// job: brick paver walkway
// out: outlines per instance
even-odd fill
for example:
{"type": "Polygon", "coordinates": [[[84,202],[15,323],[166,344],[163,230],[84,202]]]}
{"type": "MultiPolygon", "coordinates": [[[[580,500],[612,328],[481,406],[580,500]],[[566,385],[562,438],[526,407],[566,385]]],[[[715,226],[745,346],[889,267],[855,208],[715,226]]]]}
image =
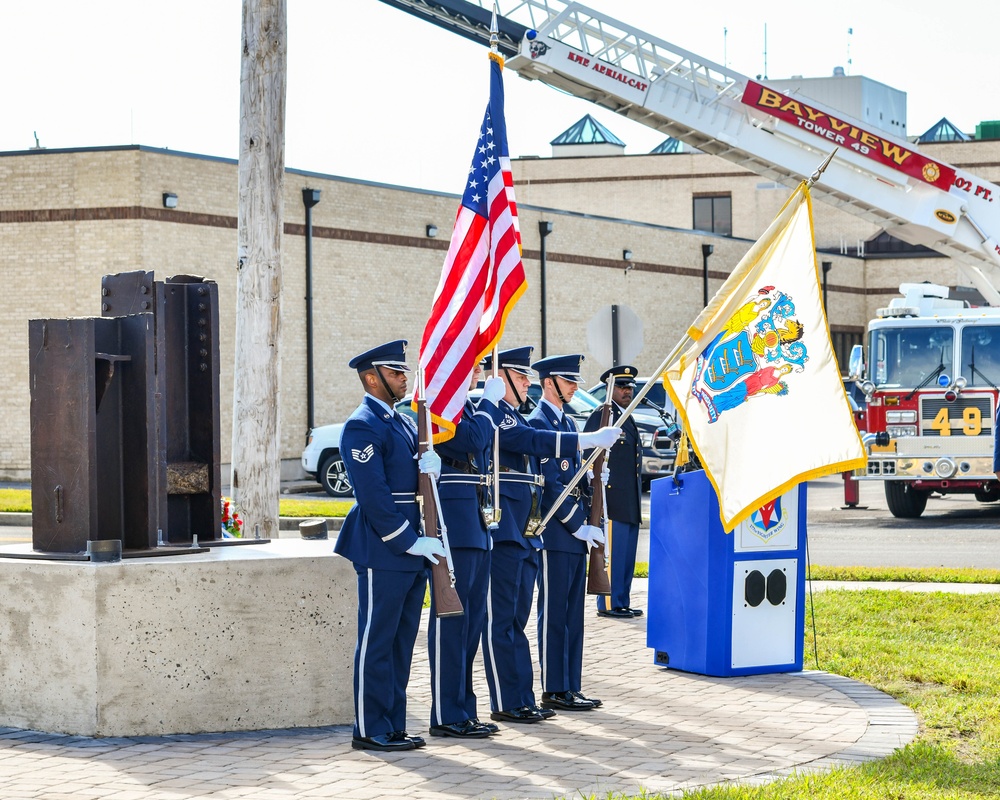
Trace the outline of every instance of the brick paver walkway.
{"type": "MultiPolygon", "coordinates": [[[[870,687],[822,671],[737,678],[713,678],[656,668],[645,644],[645,619],[623,621],[598,618],[588,609],[584,693],[603,698],[604,707],[591,712],[565,713],[538,725],[504,726],[500,736],[469,742],[429,737],[425,749],[398,754],[376,754],[351,750],[349,727],[119,739],[88,739],[0,728],[0,799],[178,800],[192,798],[253,798],[257,800],[324,798],[355,800],[382,798],[545,798],[646,790],[667,793],[728,780],[761,781],[794,771],[881,757],[912,740],[918,728],[911,711],[870,687]]],[[[429,701],[425,643],[422,633],[411,679],[409,731],[426,735],[429,701]]],[[[481,718],[488,717],[485,682],[480,680],[481,718]]],[[[636,605],[644,606],[645,582],[637,581],[636,605]]]]}

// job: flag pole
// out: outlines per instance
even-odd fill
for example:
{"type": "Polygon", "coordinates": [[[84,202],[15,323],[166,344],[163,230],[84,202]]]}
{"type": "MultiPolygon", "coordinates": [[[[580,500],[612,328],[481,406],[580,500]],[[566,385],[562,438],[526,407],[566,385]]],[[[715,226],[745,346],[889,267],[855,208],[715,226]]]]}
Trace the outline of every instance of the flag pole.
{"type": "MultiPolygon", "coordinates": [[[[500,451],[499,438],[499,426],[495,426],[494,431],[492,461],[492,515],[488,526],[491,532],[498,530],[501,514],[499,491],[500,491],[500,472],[499,455],[500,451]]],[[[494,1],[491,21],[490,36],[490,52],[499,56],[498,47],[497,3],[494,1]]],[[[491,369],[493,379],[498,377],[499,363],[499,341],[495,341],[492,352],[491,369]]],[[[501,71],[503,65],[501,60],[501,71]]]]}
{"type": "MultiPolygon", "coordinates": [[[[539,528],[539,536],[543,533],[545,527],[551,519],[555,512],[587,472],[602,450],[598,448],[594,448],[590,455],[553,503],[541,522],[539,528]]],[[[661,376],[680,355],[692,340],[686,333],[662,363],[654,375],[661,376]]],[[[631,416],[635,409],[657,381],[651,380],[646,382],[623,412],[617,421],[619,425],[631,416]]]]}
{"type": "MultiPolygon", "coordinates": [[[[590,457],[586,459],[581,468],[574,476],[551,506],[550,510],[544,517],[539,527],[540,533],[551,519],[557,509],[579,482],[595,460],[599,451],[595,448],[590,457]]],[[[686,334],[666,358],[654,374],[659,377],[663,374],[693,340],[686,334]]],[[[630,417],[638,405],[644,398],[655,382],[648,380],[635,396],[619,418],[618,423],[622,422],[630,417]]],[[[807,188],[817,182],[838,151],[839,147],[831,152],[816,169],[805,183],[807,188]]]]}
{"type": "Polygon", "coordinates": [[[806,181],[806,187],[811,188],[819,179],[839,150],[839,147],[835,147],[825,159],[806,181]]]}
{"type": "MultiPolygon", "coordinates": [[[[499,495],[500,487],[500,470],[499,455],[500,451],[499,436],[499,426],[494,426],[492,462],[492,517],[488,527],[493,531],[498,530],[501,514],[500,499],[499,495]]],[[[493,347],[491,366],[492,378],[498,378],[498,370],[499,348],[497,343],[493,347]]]]}

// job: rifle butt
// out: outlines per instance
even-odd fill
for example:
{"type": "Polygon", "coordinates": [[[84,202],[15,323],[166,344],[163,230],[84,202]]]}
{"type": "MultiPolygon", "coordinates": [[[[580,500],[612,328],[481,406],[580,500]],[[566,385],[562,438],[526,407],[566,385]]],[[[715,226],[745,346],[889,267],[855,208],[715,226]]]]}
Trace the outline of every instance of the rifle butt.
{"type": "Polygon", "coordinates": [[[464,615],[464,608],[456,590],[451,584],[447,563],[444,559],[440,559],[438,565],[432,565],[431,572],[432,590],[434,594],[435,616],[441,618],[464,615]]]}
{"type": "Polygon", "coordinates": [[[607,572],[606,560],[604,554],[603,546],[591,548],[588,573],[587,588],[587,595],[611,595],[611,587],[607,572]]]}

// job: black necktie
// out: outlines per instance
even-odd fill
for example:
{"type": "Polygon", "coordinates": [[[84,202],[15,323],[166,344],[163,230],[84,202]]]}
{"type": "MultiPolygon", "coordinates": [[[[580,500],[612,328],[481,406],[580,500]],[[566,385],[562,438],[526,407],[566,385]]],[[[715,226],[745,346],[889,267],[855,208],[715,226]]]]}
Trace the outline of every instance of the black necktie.
{"type": "Polygon", "coordinates": [[[412,448],[416,448],[417,443],[415,434],[412,428],[398,411],[394,411],[393,416],[398,428],[400,428],[403,434],[412,448]]]}

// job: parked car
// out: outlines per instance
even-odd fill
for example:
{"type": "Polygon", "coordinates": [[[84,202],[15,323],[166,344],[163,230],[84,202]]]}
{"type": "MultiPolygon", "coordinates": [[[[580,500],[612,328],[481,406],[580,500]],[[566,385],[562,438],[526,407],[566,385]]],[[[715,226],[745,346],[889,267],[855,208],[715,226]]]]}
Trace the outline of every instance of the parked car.
{"type": "MultiPolygon", "coordinates": [[[[317,479],[327,493],[334,497],[350,497],[353,491],[339,448],[344,423],[316,427],[311,430],[300,461],[304,471],[317,479]]],[[[635,415],[643,448],[642,467],[642,480],[645,488],[650,480],[672,471],[676,453],[673,432],[676,428],[673,424],[667,425],[657,416],[635,415]]],[[[591,413],[602,404],[593,394],[581,388],[577,390],[569,406],[569,414],[581,431],[591,413]]],[[[541,397],[541,387],[534,382],[528,389],[528,398],[522,411],[529,414],[541,397]]],[[[395,405],[397,411],[416,420],[416,415],[411,406],[412,394],[395,405]]],[[[479,390],[475,389],[469,394],[474,398],[479,397],[479,390]]]]}
{"type": "Polygon", "coordinates": [[[337,423],[313,428],[309,433],[307,443],[301,457],[301,464],[304,471],[315,478],[329,495],[336,497],[349,497],[353,495],[353,488],[350,482],[343,459],[340,454],[340,442],[344,423],[337,423]]]}
{"type": "MultiPolygon", "coordinates": [[[[676,416],[672,401],[667,395],[660,378],[640,377],[635,379],[635,389],[636,393],[651,381],[655,381],[645,396],[643,401],[635,410],[634,414],[653,417],[662,419],[660,410],[665,411],[671,422],[667,423],[664,419],[664,424],[673,424],[676,416]]],[[[588,390],[599,402],[603,402],[606,392],[606,384],[597,384],[588,390]]]]}
{"type": "MultiPolygon", "coordinates": [[[[315,427],[310,431],[306,445],[301,457],[301,465],[304,471],[316,479],[327,493],[334,497],[349,497],[353,495],[353,489],[343,460],[340,453],[340,443],[344,422],[315,427]]],[[[410,394],[394,406],[397,411],[416,420],[416,415],[411,406],[412,395],[410,394]]]]}
{"type": "MultiPolygon", "coordinates": [[[[642,447],[642,472],[641,476],[643,488],[647,488],[651,480],[672,472],[676,456],[675,435],[677,427],[668,413],[666,420],[645,413],[633,415],[638,428],[642,447]]],[[[570,412],[581,431],[591,413],[602,405],[603,401],[594,392],[580,388],[576,392],[570,404],[570,412]]],[[[541,387],[533,382],[528,391],[528,404],[532,409],[541,396],[541,387]]],[[[606,389],[602,384],[600,395],[602,399],[605,394],[606,389]]]]}

